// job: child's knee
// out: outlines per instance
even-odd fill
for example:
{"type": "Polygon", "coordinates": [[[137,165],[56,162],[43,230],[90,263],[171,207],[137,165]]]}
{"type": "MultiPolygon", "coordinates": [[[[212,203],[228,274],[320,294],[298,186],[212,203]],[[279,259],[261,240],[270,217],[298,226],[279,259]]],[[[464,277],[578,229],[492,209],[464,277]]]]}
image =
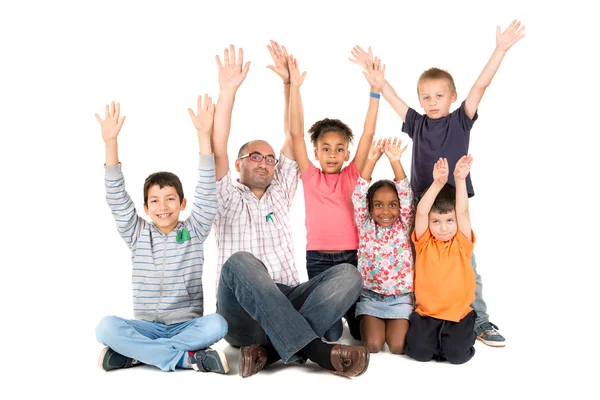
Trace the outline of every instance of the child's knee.
{"type": "Polygon", "coordinates": [[[104,344],[111,342],[111,339],[116,331],[116,327],[120,320],[117,316],[107,316],[102,319],[99,323],[96,328],[96,337],[98,341],[104,344]]]}
{"type": "Polygon", "coordinates": [[[429,345],[424,341],[420,341],[406,340],[404,348],[405,354],[410,357],[418,361],[425,362],[432,360],[436,355],[436,349],[429,345]]]}
{"type": "Polygon", "coordinates": [[[366,337],[363,337],[363,344],[368,348],[370,353],[377,353],[382,350],[383,346],[385,342],[383,338],[366,337]]]}
{"type": "Polygon", "coordinates": [[[219,338],[218,341],[227,335],[228,329],[228,325],[226,321],[220,314],[215,313],[213,314],[209,314],[202,317],[203,321],[204,328],[206,328],[215,336],[219,338]]]}
{"type": "Polygon", "coordinates": [[[403,340],[398,340],[391,343],[388,342],[388,346],[391,353],[396,354],[404,354],[405,350],[405,341],[403,340]]]}
{"type": "Polygon", "coordinates": [[[473,346],[465,349],[464,347],[462,348],[455,347],[451,348],[447,348],[443,350],[444,356],[449,363],[454,364],[461,364],[465,363],[470,360],[474,356],[475,350],[473,346]]]}

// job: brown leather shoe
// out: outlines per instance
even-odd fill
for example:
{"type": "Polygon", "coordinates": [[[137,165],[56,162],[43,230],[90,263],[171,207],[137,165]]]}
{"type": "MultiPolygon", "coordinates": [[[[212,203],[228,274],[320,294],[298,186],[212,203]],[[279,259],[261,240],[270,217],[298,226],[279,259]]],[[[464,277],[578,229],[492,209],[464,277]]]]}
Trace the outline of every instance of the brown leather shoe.
{"type": "Polygon", "coordinates": [[[267,360],[267,353],[264,348],[257,344],[252,344],[254,345],[240,347],[241,352],[239,364],[239,374],[243,377],[247,377],[255,374],[259,371],[264,368],[267,360]]]}
{"type": "Polygon", "coordinates": [[[369,364],[370,352],[365,346],[353,346],[340,344],[336,344],[331,351],[331,362],[335,370],[333,373],[339,375],[347,377],[354,377],[362,375],[366,370],[369,364]]]}

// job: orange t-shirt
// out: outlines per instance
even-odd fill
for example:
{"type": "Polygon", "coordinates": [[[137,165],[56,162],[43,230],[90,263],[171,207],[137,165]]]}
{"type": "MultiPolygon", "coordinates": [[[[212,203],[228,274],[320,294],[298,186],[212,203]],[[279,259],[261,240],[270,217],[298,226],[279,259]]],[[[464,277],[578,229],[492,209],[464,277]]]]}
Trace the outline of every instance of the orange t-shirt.
{"type": "Polygon", "coordinates": [[[471,263],[472,254],[476,237],[472,231],[472,241],[468,240],[459,230],[451,240],[444,242],[436,240],[428,229],[417,242],[415,232],[411,235],[416,248],[415,281],[416,312],[422,316],[427,316],[450,321],[458,322],[468,314],[471,310],[470,304],[474,301],[475,291],[475,275],[471,263]]]}

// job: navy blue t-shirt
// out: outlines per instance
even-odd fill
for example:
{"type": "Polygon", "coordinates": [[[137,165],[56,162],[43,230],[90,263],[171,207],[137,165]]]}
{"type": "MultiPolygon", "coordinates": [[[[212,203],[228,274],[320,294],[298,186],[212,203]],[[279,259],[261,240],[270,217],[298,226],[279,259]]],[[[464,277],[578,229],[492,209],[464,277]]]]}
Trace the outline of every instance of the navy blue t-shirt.
{"type": "MultiPolygon", "coordinates": [[[[432,119],[420,114],[413,109],[409,108],[402,129],[413,141],[411,172],[411,185],[416,198],[420,197],[423,193],[433,182],[433,166],[440,157],[447,158],[449,167],[448,183],[455,186],[453,174],[456,163],[460,158],[468,153],[470,131],[478,116],[477,111],[472,120],[466,114],[464,100],[459,108],[442,118],[432,119]]],[[[474,193],[470,173],[466,180],[468,196],[473,197],[474,193]]]]}

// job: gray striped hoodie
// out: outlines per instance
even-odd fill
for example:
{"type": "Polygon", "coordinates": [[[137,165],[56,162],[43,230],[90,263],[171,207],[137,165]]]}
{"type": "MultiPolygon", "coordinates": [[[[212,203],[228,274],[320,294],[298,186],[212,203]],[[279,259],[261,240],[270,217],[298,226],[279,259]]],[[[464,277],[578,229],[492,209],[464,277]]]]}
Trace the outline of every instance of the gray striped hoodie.
{"type": "Polygon", "coordinates": [[[202,277],[204,256],[203,251],[203,244],[210,231],[217,209],[214,156],[199,154],[198,178],[191,215],[185,221],[181,221],[167,236],[152,224],[137,215],[135,206],[126,191],[120,164],[115,166],[105,166],[106,199],[117,224],[118,231],[131,250],[133,267],[132,275],[134,316],[138,319],[170,325],[203,316],[203,300],[202,277]],[[176,241],[177,231],[187,229],[191,238],[181,244],[176,241]]]}

